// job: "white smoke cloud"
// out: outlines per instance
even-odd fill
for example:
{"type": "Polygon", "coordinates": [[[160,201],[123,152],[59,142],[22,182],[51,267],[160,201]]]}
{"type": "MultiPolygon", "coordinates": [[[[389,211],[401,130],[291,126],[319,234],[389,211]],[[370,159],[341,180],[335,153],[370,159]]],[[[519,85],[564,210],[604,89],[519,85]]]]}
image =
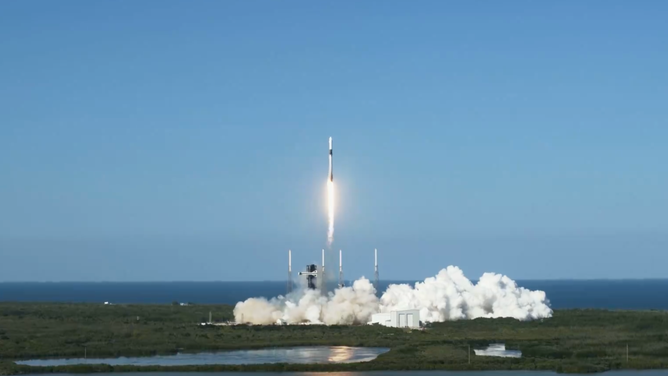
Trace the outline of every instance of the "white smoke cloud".
{"type": "Polygon", "coordinates": [[[373,313],[409,309],[419,309],[421,322],[437,322],[463,319],[509,317],[521,320],[529,320],[552,317],[552,312],[544,291],[533,291],[520,287],[507,276],[485,272],[476,285],[467,279],[458,267],[450,266],[440,271],[435,277],[428,278],[411,286],[407,284],[390,285],[379,300],[376,296],[374,286],[365,278],[355,281],[351,287],[339,288],[325,296],[316,290],[303,290],[268,300],[264,298],[251,298],[237,304],[234,310],[235,321],[256,324],[272,324],[277,322],[321,324],[331,325],[368,323],[373,313]]]}
{"type": "Polygon", "coordinates": [[[234,309],[235,321],[239,322],[265,325],[279,322],[321,324],[331,325],[342,324],[356,324],[367,323],[370,319],[372,314],[377,312],[379,305],[379,300],[376,296],[374,287],[367,279],[361,278],[353,283],[351,287],[339,288],[324,297],[318,290],[302,289],[286,296],[281,296],[268,300],[264,298],[251,298],[237,304],[234,309]]]}
{"type": "Polygon", "coordinates": [[[533,291],[520,287],[511,279],[504,275],[489,273],[484,273],[477,284],[474,284],[464,276],[462,270],[454,266],[450,266],[440,271],[435,277],[426,278],[424,282],[417,282],[413,288],[407,284],[395,285],[390,285],[380,300],[380,312],[387,312],[408,309],[420,309],[420,320],[428,322],[439,322],[448,320],[473,319],[480,317],[492,318],[503,317],[509,317],[521,320],[530,320],[551,317],[552,311],[543,291],[533,291]]]}

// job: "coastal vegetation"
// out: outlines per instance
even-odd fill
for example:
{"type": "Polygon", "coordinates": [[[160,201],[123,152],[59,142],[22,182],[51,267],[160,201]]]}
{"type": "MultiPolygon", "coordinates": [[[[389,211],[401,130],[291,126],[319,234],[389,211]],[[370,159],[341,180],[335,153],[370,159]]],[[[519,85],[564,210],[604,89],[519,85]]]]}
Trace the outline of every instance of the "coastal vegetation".
{"type": "Polygon", "coordinates": [[[200,325],[209,320],[209,312],[216,323],[232,320],[232,305],[126,305],[31,303],[0,303],[0,374],[16,374],[56,372],[198,371],[321,371],[442,369],[447,370],[501,370],[505,369],[554,370],[561,372],[596,372],[618,369],[668,368],[668,312],[654,311],[556,310],[553,318],[526,322],[509,319],[482,319],[428,324],[424,330],[408,330],[365,325],[357,326],[251,326],[247,325],[219,326],[200,325]],[[42,358],[91,358],[163,355],[179,353],[288,346],[311,346],[316,345],[389,347],[390,351],[369,362],[353,364],[292,364],[181,366],[176,367],[87,365],[43,367],[34,367],[14,364],[16,360],[42,358]],[[485,347],[491,343],[505,343],[507,348],[521,350],[523,358],[502,358],[475,356],[473,349],[485,347]]]}

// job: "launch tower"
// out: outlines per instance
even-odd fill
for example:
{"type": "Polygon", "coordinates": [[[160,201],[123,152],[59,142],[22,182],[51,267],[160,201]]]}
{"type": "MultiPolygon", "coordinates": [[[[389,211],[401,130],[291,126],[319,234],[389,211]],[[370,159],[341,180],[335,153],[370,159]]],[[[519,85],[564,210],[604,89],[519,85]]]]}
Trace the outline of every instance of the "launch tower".
{"type": "Polygon", "coordinates": [[[291,258],[291,250],[289,250],[288,253],[288,271],[287,290],[287,294],[291,293],[293,288],[292,283],[292,277],[291,258]]]}
{"type": "Polygon", "coordinates": [[[374,252],[374,266],[375,264],[374,270],[375,268],[374,277],[374,286],[376,290],[377,294],[379,290],[379,279],[378,264],[377,249],[375,249],[374,252]]]}
{"type": "Polygon", "coordinates": [[[344,283],[342,265],[342,250],[340,250],[339,253],[339,276],[338,287],[340,288],[344,287],[344,283]]]}
{"type": "Polygon", "coordinates": [[[313,264],[309,264],[308,266],[307,264],[305,271],[298,274],[301,276],[306,276],[307,284],[307,288],[310,289],[317,289],[318,279],[318,269],[317,265],[313,264]]]}

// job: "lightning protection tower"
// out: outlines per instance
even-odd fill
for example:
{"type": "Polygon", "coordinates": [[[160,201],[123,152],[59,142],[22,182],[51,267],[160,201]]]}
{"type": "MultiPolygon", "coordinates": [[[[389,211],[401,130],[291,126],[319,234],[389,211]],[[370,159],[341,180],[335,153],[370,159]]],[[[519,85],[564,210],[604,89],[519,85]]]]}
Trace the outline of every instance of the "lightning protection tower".
{"type": "Polygon", "coordinates": [[[325,263],[325,251],[326,250],[322,249],[322,258],[321,271],[321,275],[319,279],[319,285],[321,293],[324,294],[326,293],[326,284],[325,263]]]}
{"type": "Polygon", "coordinates": [[[375,287],[377,294],[379,291],[379,279],[378,264],[377,249],[375,249],[374,252],[375,269],[374,278],[374,287],[375,287]]]}
{"type": "Polygon", "coordinates": [[[293,282],[292,278],[291,259],[291,250],[289,250],[288,253],[288,275],[286,293],[287,294],[291,293],[293,288],[292,284],[293,282]]]}
{"type": "Polygon", "coordinates": [[[342,250],[340,250],[339,253],[339,280],[338,287],[340,288],[344,287],[344,283],[342,267],[342,250]]]}

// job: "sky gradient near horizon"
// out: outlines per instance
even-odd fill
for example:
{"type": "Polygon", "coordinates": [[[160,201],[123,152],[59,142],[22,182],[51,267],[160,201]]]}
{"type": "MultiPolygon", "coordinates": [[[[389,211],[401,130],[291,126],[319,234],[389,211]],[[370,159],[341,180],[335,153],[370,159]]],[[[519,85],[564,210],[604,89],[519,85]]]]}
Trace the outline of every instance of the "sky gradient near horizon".
{"type": "Polygon", "coordinates": [[[333,136],[337,209],[332,261],[342,247],[347,278],[373,275],[373,248],[378,247],[383,279],[417,279],[434,275],[442,266],[457,265],[472,279],[487,271],[503,273],[515,279],[596,278],[665,278],[668,261],[668,23],[668,1],[458,2],[430,1],[336,2],[286,1],[22,1],[0,1],[0,281],[280,280],[285,276],[288,249],[293,249],[293,269],[317,260],[326,242],[325,181],[327,173],[327,137],[333,136]]]}

